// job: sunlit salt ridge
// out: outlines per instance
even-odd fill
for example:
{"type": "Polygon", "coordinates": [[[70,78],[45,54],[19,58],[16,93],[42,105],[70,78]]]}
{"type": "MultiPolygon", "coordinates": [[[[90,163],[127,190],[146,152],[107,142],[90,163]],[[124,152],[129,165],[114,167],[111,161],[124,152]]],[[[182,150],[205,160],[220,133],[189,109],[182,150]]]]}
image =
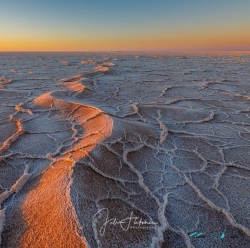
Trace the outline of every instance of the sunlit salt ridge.
{"type": "Polygon", "coordinates": [[[70,191],[72,168],[78,160],[84,157],[101,141],[111,134],[112,130],[112,121],[97,109],[92,107],[73,103],[53,98],[52,93],[47,93],[33,100],[35,103],[41,106],[58,110],[63,112],[63,116],[73,122],[79,123],[85,133],[82,137],[78,137],[70,150],[65,150],[61,157],[53,159],[51,167],[44,174],[38,187],[31,191],[26,198],[22,206],[23,212],[29,231],[27,231],[22,239],[21,247],[34,246],[38,247],[42,243],[52,247],[56,246],[63,247],[85,247],[86,243],[79,235],[80,229],[77,222],[77,218],[70,199],[70,191]],[[39,208],[39,214],[36,213],[39,208]]]}

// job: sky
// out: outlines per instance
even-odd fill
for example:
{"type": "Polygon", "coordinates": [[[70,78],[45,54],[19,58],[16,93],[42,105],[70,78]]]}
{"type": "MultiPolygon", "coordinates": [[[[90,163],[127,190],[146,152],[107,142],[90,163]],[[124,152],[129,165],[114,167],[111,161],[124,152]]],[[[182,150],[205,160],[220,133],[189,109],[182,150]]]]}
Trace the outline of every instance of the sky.
{"type": "Polygon", "coordinates": [[[0,51],[161,51],[184,50],[250,50],[250,0],[122,0],[15,0],[0,0],[0,51]]]}

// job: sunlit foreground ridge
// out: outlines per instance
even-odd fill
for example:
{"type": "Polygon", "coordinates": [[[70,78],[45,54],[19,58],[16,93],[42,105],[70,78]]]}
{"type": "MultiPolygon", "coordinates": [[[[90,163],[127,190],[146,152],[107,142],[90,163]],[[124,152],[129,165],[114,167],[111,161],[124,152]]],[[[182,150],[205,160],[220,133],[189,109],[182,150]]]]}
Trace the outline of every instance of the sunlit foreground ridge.
{"type": "Polygon", "coordinates": [[[59,112],[66,119],[72,122],[72,126],[76,121],[82,128],[84,133],[81,137],[75,138],[78,141],[70,149],[65,151],[60,157],[53,159],[53,163],[50,167],[43,175],[38,186],[28,194],[22,206],[22,211],[28,226],[28,228],[22,240],[21,247],[38,247],[42,244],[49,247],[85,247],[85,243],[79,235],[80,230],[74,208],[71,202],[70,195],[72,168],[77,161],[85,156],[101,141],[111,134],[112,130],[112,120],[96,108],[53,98],[53,92],[42,95],[33,101],[43,107],[52,108],[59,112]]]}
{"type": "Polygon", "coordinates": [[[246,53],[177,54],[73,53],[20,53],[2,54],[0,56],[0,248],[72,248],[76,247],[125,248],[235,247],[248,248],[250,243],[250,163],[250,106],[250,55],[246,53]]]}

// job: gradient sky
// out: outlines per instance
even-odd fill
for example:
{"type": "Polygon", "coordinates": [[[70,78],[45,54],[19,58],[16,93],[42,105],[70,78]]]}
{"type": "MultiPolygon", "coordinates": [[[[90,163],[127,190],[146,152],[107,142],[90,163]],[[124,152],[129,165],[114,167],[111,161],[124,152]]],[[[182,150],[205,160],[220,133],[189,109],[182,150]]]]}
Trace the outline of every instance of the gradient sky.
{"type": "Polygon", "coordinates": [[[0,0],[0,51],[105,51],[166,50],[250,50],[250,0],[149,0],[88,0],[0,0]]]}

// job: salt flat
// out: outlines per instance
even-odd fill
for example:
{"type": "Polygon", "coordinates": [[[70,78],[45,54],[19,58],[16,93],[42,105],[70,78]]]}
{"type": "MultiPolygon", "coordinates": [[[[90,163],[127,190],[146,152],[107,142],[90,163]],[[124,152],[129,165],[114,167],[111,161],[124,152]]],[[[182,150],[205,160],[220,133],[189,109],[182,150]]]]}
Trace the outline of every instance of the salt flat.
{"type": "Polygon", "coordinates": [[[250,53],[115,53],[0,53],[0,235],[0,243],[2,248],[27,247],[102,247],[151,248],[184,247],[235,247],[246,248],[250,247],[250,62],[250,53]]]}

